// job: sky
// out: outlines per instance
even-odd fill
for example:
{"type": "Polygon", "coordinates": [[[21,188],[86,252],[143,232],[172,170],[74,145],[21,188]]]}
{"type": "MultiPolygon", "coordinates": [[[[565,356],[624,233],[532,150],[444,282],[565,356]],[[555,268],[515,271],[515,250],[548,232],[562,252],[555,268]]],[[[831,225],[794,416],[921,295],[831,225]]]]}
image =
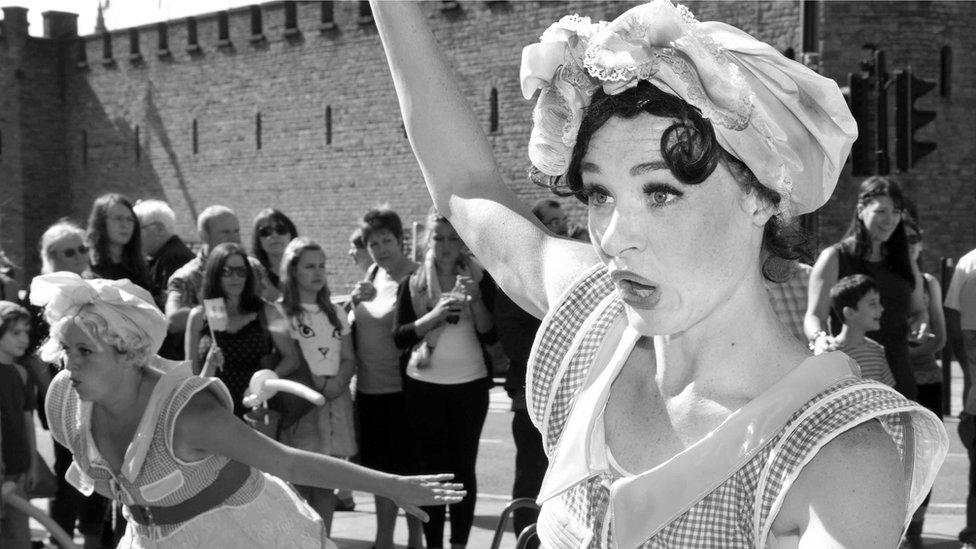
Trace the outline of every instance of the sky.
{"type": "MultiPolygon", "coordinates": [[[[106,26],[109,30],[120,29],[203,13],[208,13],[245,5],[260,4],[264,0],[108,0],[110,4],[104,15],[106,26]]],[[[78,30],[80,35],[93,34],[99,1],[103,2],[107,0],[0,0],[0,7],[17,6],[28,8],[29,33],[33,36],[43,36],[43,22],[42,13],[46,11],[64,11],[78,14],[78,30]]]]}

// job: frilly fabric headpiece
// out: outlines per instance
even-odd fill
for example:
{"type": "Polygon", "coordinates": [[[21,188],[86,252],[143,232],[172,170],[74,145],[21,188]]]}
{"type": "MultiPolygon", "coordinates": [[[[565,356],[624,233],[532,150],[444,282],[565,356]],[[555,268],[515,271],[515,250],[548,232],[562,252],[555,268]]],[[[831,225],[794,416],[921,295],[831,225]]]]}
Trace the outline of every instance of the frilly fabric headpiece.
{"type": "Polygon", "coordinates": [[[56,272],[35,277],[31,283],[30,300],[33,305],[45,307],[44,316],[53,329],[64,320],[76,317],[83,307],[88,306],[108,323],[109,329],[131,348],[148,347],[151,354],[158,350],[167,332],[166,316],[156,306],[149,292],[126,279],[116,281],[99,279],[86,280],[72,272],[56,272]]]}
{"type": "Polygon", "coordinates": [[[857,134],[857,126],[836,83],[787,58],[768,45],[731,26],[717,22],[698,22],[688,9],[665,0],[655,0],[627,11],[612,22],[591,23],[589,19],[569,15],[551,26],[537,43],[524,48],[520,76],[522,92],[528,100],[541,88],[533,116],[534,125],[529,144],[529,158],[535,167],[549,176],[563,176],[567,171],[584,111],[598,86],[611,96],[634,86],[642,79],[692,105],[711,122],[720,145],[750,168],[761,184],[782,194],[781,211],[790,215],[808,213],[822,206],[831,194],[857,134]]]}

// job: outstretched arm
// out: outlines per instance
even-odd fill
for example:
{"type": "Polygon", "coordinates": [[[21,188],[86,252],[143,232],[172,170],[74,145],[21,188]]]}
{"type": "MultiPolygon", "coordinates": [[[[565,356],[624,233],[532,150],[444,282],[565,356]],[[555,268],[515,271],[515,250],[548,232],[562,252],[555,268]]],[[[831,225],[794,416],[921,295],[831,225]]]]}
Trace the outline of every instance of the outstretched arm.
{"type": "Polygon", "coordinates": [[[194,395],[178,416],[174,436],[174,452],[219,454],[296,484],[326,488],[361,490],[390,498],[406,511],[426,520],[427,516],[418,506],[447,504],[459,502],[464,495],[460,484],[445,483],[452,475],[431,475],[407,477],[383,473],[339,459],[282,445],[252,429],[220,404],[211,391],[202,391],[194,395]]]}
{"type": "Polygon", "coordinates": [[[588,244],[556,237],[544,229],[529,209],[503,181],[489,144],[478,121],[463,95],[444,56],[426,25],[425,17],[416,3],[382,2],[374,0],[371,4],[378,31],[382,39],[398,96],[407,133],[434,202],[440,213],[446,216],[481,263],[486,266],[501,288],[522,307],[538,316],[544,314],[550,304],[583,270],[600,260],[588,244]]]}

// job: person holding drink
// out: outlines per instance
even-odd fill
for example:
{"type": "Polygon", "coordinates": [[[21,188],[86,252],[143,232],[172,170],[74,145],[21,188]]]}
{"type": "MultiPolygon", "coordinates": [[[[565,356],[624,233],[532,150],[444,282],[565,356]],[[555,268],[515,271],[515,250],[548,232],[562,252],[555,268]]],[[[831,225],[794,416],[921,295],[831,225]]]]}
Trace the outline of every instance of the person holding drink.
{"type": "MultiPolygon", "coordinates": [[[[421,471],[445,470],[452,472],[468,493],[464,500],[450,506],[451,547],[466,546],[473,519],[477,487],[475,468],[480,434],[488,410],[490,381],[489,368],[481,346],[497,341],[491,311],[495,288],[493,283],[480,266],[463,249],[465,245],[446,218],[433,210],[427,220],[429,249],[420,268],[400,285],[394,322],[394,338],[398,347],[404,350],[407,361],[404,381],[407,409],[417,437],[421,471]]],[[[432,519],[423,527],[428,548],[443,547],[444,506],[425,508],[432,519]]]]}

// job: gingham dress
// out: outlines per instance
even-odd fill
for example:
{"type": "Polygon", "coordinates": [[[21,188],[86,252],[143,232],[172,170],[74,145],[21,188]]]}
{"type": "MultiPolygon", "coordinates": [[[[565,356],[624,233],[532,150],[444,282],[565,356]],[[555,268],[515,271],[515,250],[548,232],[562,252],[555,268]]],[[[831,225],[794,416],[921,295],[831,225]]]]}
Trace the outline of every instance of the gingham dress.
{"type": "MultiPolygon", "coordinates": [[[[231,407],[228,391],[217,379],[191,376],[188,371],[173,371],[162,376],[157,382],[141,422],[125,456],[120,474],[114,474],[95,446],[90,431],[91,404],[82,402],[70,384],[68,372],[63,371],[53,381],[47,396],[46,405],[52,436],[73,453],[73,462],[65,478],[84,494],[94,491],[128,505],[173,506],[185,501],[211,484],[229,460],[224,456],[212,455],[194,462],[183,462],[172,451],[172,438],[178,414],[194,395],[203,390],[212,390],[227,408],[231,407]]],[[[122,512],[130,520],[125,534],[117,547],[123,549],[136,548],[273,547],[317,548],[334,546],[325,536],[321,520],[289,486],[275,477],[251,468],[249,476],[238,490],[217,507],[185,522],[170,525],[148,526],[133,522],[127,507],[122,512]]]]}
{"type": "MultiPolygon", "coordinates": [[[[793,546],[797,540],[775,540],[769,530],[789,489],[803,467],[830,439],[859,424],[876,418],[895,443],[906,465],[906,481],[911,487],[905,524],[931,485],[947,450],[947,434],[938,418],[881,384],[856,377],[849,358],[839,352],[807,360],[792,375],[817,380],[794,408],[781,412],[783,421],[757,442],[741,463],[688,501],[666,501],[664,506],[674,506],[660,523],[661,511],[648,504],[647,521],[631,500],[614,503],[624,476],[613,468],[582,465],[593,446],[606,453],[604,438],[578,434],[588,428],[586,413],[574,412],[574,405],[591,406],[596,402],[586,397],[594,383],[589,375],[599,361],[606,358],[605,339],[620,338],[620,326],[626,324],[621,304],[602,264],[588,270],[568,292],[556,302],[544,320],[532,352],[527,380],[529,409],[540,431],[551,461],[540,499],[539,533],[543,546],[553,549],[620,547],[660,548],[665,547],[728,548],[793,546]],[[554,478],[567,476],[566,470],[553,470],[568,463],[582,472],[560,485],[554,478]],[[623,524],[614,515],[614,509],[636,524],[623,524]],[[579,437],[588,438],[586,444],[578,444],[579,437]],[[829,378],[820,370],[833,372],[829,378]]],[[[686,475],[672,475],[667,482],[696,484],[705,481],[693,478],[699,471],[681,470],[686,475]]],[[[668,488],[645,484],[648,500],[668,488]]],[[[625,345],[614,340],[610,345],[625,345]]]]}

